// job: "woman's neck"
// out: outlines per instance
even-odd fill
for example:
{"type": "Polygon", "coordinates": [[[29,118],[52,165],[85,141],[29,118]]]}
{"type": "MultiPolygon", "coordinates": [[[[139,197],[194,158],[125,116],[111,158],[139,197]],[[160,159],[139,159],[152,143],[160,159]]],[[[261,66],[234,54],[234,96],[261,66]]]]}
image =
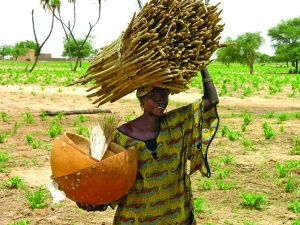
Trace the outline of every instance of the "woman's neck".
{"type": "Polygon", "coordinates": [[[143,115],[132,121],[128,123],[125,127],[121,127],[121,131],[123,131],[127,134],[131,136],[144,141],[156,138],[160,130],[159,117],[155,117],[149,116],[143,114],[143,115]]]}
{"type": "Polygon", "coordinates": [[[127,135],[143,141],[145,141],[156,138],[159,133],[160,129],[160,117],[150,116],[146,114],[143,114],[143,115],[125,124],[121,125],[118,129],[122,132],[127,135]]]}
{"type": "Polygon", "coordinates": [[[148,115],[144,113],[140,118],[138,124],[146,130],[153,132],[158,132],[160,128],[160,123],[159,125],[160,117],[148,115]]]}

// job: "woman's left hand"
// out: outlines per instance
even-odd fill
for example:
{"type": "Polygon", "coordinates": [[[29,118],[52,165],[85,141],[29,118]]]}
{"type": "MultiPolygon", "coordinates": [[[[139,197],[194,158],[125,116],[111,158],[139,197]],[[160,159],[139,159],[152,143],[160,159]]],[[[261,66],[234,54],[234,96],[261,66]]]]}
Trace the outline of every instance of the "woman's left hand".
{"type": "Polygon", "coordinates": [[[96,211],[104,211],[108,208],[108,204],[98,205],[91,205],[82,203],[76,202],[77,206],[80,208],[89,212],[96,211]]]}

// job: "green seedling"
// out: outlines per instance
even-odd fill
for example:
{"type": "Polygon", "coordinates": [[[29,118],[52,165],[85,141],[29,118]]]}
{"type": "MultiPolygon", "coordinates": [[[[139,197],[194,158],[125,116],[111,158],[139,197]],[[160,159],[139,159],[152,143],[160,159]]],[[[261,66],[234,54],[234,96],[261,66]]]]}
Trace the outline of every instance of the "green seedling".
{"type": "Polygon", "coordinates": [[[1,112],[2,120],[3,122],[7,122],[9,118],[7,113],[5,112],[1,112]]]}
{"type": "Polygon", "coordinates": [[[223,96],[227,94],[228,93],[228,89],[226,83],[224,83],[221,88],[221,91],[219,92],[219,96],[223,96]]]}
{"type": "Polygon", "coordinates": [[[16,189],[20,187],[21,188],[25,188],[26,186],[24,180],[24,178],[19,176],[14,176],[10,177],[7,181],[3,181],[2,184],[4,186],[7,188],[12,189],[16,189]]]}
{"type": "Polygon", "coordinates": [[[241,127],[242,132],[245,132],[246,130],[247,125],[246,124],[242,124],[241,127]]]}
{"type": "Polygon", "coordinates": [[[262,194],[248,193],[243,193],[242,196],[243,201],[242,206],[245,207],[250,208],[250,209],[254,208],[259,210],[262,209],[263,205],[268,205],[267,197],[266,196],[262,194]]]}
{"type": "Polygon", "coordinates": [[[224,179],[233,172],[232,171],[230,168],[226,168],[222,170],[223,169],[218,168],[220,169],[217,169],[217,172],[218,176],[217,174],[218,179],[224,179]]]}
{"type": "Polygon", "coordinates": [[[289,177],[285,186],[285,192],[287,193],[291,193],[295,191],[298,185],[298,182],[294,179],[296,178],[290,177],[289,177]]]}
{"type": "Polygon", "coordinates": [[[63,112],[59,112],[55,117],[56,118],[59,120],[61,120],[64,115],[64,113],[63,112]]]}
{"type": "Polygon", "coordinates": [[[46,111],[42,111],[41,113],[41,117],[42,121],[43,121],[47,120],[48,116],[48,113],[46,111]]]}
{"type": "Polygon", "coordinates": [[[296,92],[294,90],[293,92],[288,94],[288,96],[289,98],[293,98],[297,96],[296,92]]]}
{"type": "Polygon", "coordinates": [[[239,87],[237,80],[234,80],[233,85],[233,91],[237,91],[238,89],[238,85],[239,87]]]}
{"type": "Polygon", "coordinates": [[[42,145],[41,141],[35,141],[33,136],[31,135],[26,135],[27,143],[34,149],[36,149],[42,145]]]}
{"type": "Polygon", "coordinates": [[[244,138],[242,141],[243,146],[247,148],[253,148],[253,145],[251,140],[244,138]]]}
{"type": "Polygon", "coordinates": [[[29,202],[29,204],[32,209],[39,208],[44,208],[48,207],[48,205],[45,201],[51,197],[48,195],[48,191],[41,186],[40,186],[38,190],[31,190],[33,191],[27,190],[26,193],[26,198],[29,202]]]}
{"type": "Polygon", "coordinates": [[[195,199],[194,198],[195,213],[198,214],[204,212],[204,198],[199,197],[195,199]]]}
{"type": "Polygon", "coordinates": [[[264,136],[266,140],[268,140],[277,135],[276,133],[273,129],[268,122],[264,122],[262,125],[263,131],[264,136]]]}
{"type": "Polygon", "coordinates": [[[10,157],[7,153],[3,152],[0,151],[0,172],[5,173],[7,173],[11,171],[11,168],[3,165],[5,165],[5,163],[9,162],[9,160],[13,157],[10,157]]]}
{"type": "Polygon", "coordinates": [[[300,169],[300,160],[289,160],[286,165],[291,171],[300,169]]]}
{"type": "Polygon", "coordinates": [[[244,96],[248,96],[252,94],[254,92],[252,88],[251,87],[247,87],[244,91],[243,97],[244,96]]]}
{"type": "Polygon", "coordinates": [[[300,225],[300,215],[298,214],[296,218],[293,220],[291,225],[300,225]]]}
{"type": "Polygon", "coordinates": [[[264,114],[264,117],[267,118],[275,118],[276,116],[275,117],[275,112],[271,112],[264,114]]]}
{"type": "Polygon", "coordinates": [[[212,190],[212,181],[208,179],[203,178],[203,180],[202,178],[200,182],[201,184],[201,188],[204,190],[212,190]]]}
{"type": "Polygon", "coordinates": [[[294,112],[293,115],[294,118],[299,119],[300,117],[300,112],[294,112]]]}
{"type": "Polygon", "coordinates": [[[290,119],[290,115],[287,113],[282,113],[278,115],[277,114],[277,118],[281,121],[286,121],[290,119]]]}
{"type": "Polygon", "coordinates": [[[228,155],[224,156],[220,156],[220,160],[226,165],[230,165],[230,164],[234,163],[234,158],[235,160],[234,156],[228,155]]]}
{"type": "Polygon", "coordinates": [[[17,131],[21,126],[21,124],[20,123],[16,121],[14,124],[14,133],[18,132],[17,131]]]}
{"type": "Polygon", "coordinates": [[[293,201],[288,203],[288,210],[292,211],[298,214],[300,214],[300,200],[296,201],[293,201]]]}
{"type": "Polygon", "coordinates": [[[126,114],[124,117],[125,121],[127,122],[131,120],[132,119],[132,115],[130,114],[126,114]]]}
{"type": "Polygon", "coordinates": [[[76,132],[80,135],[82,135],[86,137],[90,136],[89,135],[89,129],[88,128],[81,125],[80,124],[76,132]]]}
{"type": "Polygon", "coordinates": [[[283,165],[280,165],[277,161],[276,164],[276,168],[278,169],[279,173],[279,178],[283,178],[287,176],[289,174],[290,170],[287,166],[283,165]]]}
{"type": "Polygon", "coordinates": [[[34,138],[32,135],[28,135],[27,133],[26,137],[27,143],[30,144],[33,142],[34,138]]]}
{"type": "Polygon", "coordinates": [[[7,166],[2,166],[0,163],[0,172],[3,173],[10,173],[12,169],[11,168],[7,166]]]}
{"type": "Polygon", "coordinates": [[[294,140],[294,145],[291,150],[291,154],[294,155],[300,155],[300,138],[298,137],[297,136],[294,140]]]}
{"type": "Polygon", "coordinates": [[[79,126],[79,120],[77,119],[73,121],[73,126],[75,127],[79,126]]]}
{"type": "Polygon", "coordinates": [[[0,143],[4,143],[7,138],[7,134],[0,134],[0,143]]]}
{"type": "Polygon", "coordinates": [[[234,141],[238,140],[240,135],[240,132],[237,131],[235,132],[231,130],[230,130],[228,134],[228,136],[229,140],[234,141]]]}
{"type": "Polygon", "coordinates": [[[29,225],[30,223],[31,222],[27,220],[23,220],[19,222],[10,223],[6,225],[29,225]]]}
{"type": "Polygon", "coordinates": [[[249,221],[245,220],[244,222],[243,220],[243,225],[255,225],[258,224],[254,221],[249,221]]]}
{"type": "Polygon", "coordinates": [[[227,136],[230,131],[229,127],[225,125],[221,130],[221,133],[222,137],[227,136]]]}
{"type": "Polygon", "coordinates": [[[249,125],[251,123],[253,116],[251,113],[247,113],[247,111],[244,111],[242,114],[243,120],[245,121],[243,121],[245,125],[249,125]]]}
{"type": "Polygon", "coordinates": [[[240,135],[240,132],[236,132],[232,131],[229,127],[225,125],[222,129],[221,132],[222,137],[227,137],[230,139],[228,140],[234,141],[238,139],[240,135]]]}
{"type": "Polygon", "coordinates": [[[223,162],[221,158],[222,157],[217,157],[219,158],[213,158],[211,161],[211,165],[215,167],[216,168],[221,168],[223,164],[223,162]]]}
{"type": "Polygon", "coordinates": [[[33,165],[38,166],[39,166],[39,164],[36,158],[33,158],[32,161],[33,165]]]}
{"type": "Polygon", "coordinates": [[[53,138],[62,133],[63,127],[57,124],[54,124],[49,127],[51,128],[48,128],[48,134],[49,134],[51,138],[53,138]]]}
{"type": "Polygon", "coordinates": [[[9,161],[10,157],[7,153],[1,152],[0,153],[0,163],[7,163],[9,161]]]}
{"type": "Polygon", "coordinates": [[[78,117],[79,121],[82,123],[86,121],[86,116],[84,114],[80,114],[78,117]]]}
{"type": "Polygon", "coordinates": [[[226,184],[224,180],[219,180],[217,184],[218,185],[218,189],[221,190],[229,190],[234,186],[235,182],[232,182],[228,184],[227,182],[226,184]]]}
{"type": "Polygon", "coordinates": [[[285,132],[285,127],[282,125],[279,130],[281,133],[285,132]]]}
{"type": "Polygon", "coordinates": [[[35,149],[39,148],[42,144],[42,142],[40,141],[34,141],[30,144],[33,149],[35,149]]]}
{"type": "Polygon", "coordinates": [[[30,113],[32,112],[24,112],[26,113],[22,113],[22,115],[23,121],[29,124],[33,123],[35,120],[34,116],[30,113]]]}

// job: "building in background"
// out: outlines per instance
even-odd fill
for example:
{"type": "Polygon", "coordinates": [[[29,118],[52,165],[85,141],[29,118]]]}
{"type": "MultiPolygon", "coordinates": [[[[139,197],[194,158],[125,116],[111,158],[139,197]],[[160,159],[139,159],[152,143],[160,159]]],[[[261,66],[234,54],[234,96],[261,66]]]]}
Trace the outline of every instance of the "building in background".
{"type": "Polygon", "coordinates": [[[21,60],[32,61],[35,59],[35,50],[33,49],[28,49],[28,51],[25,55],[19,56],[18,55],[17,59],[15,58],[17,57],[12,57],[9,59],[13,60],[21,60]]]}

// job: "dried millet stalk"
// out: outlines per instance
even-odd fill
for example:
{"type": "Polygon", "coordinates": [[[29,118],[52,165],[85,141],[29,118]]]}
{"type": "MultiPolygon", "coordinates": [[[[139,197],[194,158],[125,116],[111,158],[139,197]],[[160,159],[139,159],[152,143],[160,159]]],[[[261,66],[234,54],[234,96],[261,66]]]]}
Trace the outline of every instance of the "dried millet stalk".
{"type": "Polygon", "coordinates": [[[108,102],[113,102],[134,91],[140,87],[146,85],[151,85],[169,88],[171,94],[178,93],[186,89],[189,82],[201,70],[211,62],[210,58],[215,51],[219,48],[227,46],[227,44],[221,44],[219,35],[223,31],[224,25],[218,24],[221,20],[220,15],[221,11],[218,11],[218,4],[214,6],[210,5],[205,5],[204,1],[190,0],[152,0],[143,7],[143,8],[131,21],[126,30],[114,41],[110,44],[102,48],[92,61],[90,66],[83,77],[74,83],[85,84],[93,80],[95,84],[88,91],[95,91],[87,96],[90,97],[98,97],[93,103],[98,103],[98,106],[108,102]]]}

